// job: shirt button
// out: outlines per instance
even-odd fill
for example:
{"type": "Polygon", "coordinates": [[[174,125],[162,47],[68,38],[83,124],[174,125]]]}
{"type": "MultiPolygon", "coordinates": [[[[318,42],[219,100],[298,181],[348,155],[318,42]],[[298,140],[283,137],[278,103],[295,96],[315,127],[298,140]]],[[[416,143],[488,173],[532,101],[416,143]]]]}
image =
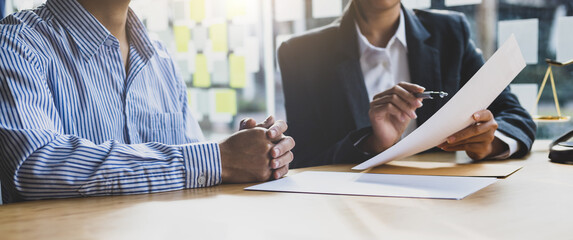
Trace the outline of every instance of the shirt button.
{"type": "Polygon", "coordinates": [[[202,175],[202,177],[201,175],[198,179],[198,183],[201,185],[204,185],[206,181],[206,177],[202,175]]]}
{"type": "Polygon", "coordinates": [[[107,39],[104,44],[109,47],[111,47],[113,44],[114,43],[113,40],[109,39],[107,39]]]}

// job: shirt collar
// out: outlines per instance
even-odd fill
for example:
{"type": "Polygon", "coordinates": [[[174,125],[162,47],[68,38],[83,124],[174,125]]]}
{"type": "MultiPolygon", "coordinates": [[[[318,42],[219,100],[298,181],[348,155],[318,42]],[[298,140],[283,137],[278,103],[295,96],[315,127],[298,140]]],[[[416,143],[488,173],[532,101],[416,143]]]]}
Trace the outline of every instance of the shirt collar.
{"type": "MultiPolygon", "coordinates": [[[[401,9],[400,11],[399,24],[397,29],[394,35],[389,42],[387,46],[388,47],[396,40],[402,44],[406,50],[407,52],[407,46],[405,26],[405,22],[403,10],[401,9]]],[[[356,27],[357,34],[358,36],[359,48],[361,56],[363,56],[366,51],[370,49],[381,50],[382,50],[382,48],[372,45],[368,40],[361,32],[358,23],[355,23],[356,27]]]]}
{"type": "MultiPolygon", "coordinates": [[[[97,19],[75,0],[48,0],[46,4],[49,9],[68,31],[78,46],[82,55],[85,59],[89,59],[94,56],[100,47],[104,44],[107,39],[113,39],[117,41],[111,34],[97,19]]],[[[129,9],[127,23],[128,34],[130,38],[130,44],[133,44],[137,51],[148,59],[154,54],[154,48],[148,36],[144,26],[131,9],[129,9]]]]}

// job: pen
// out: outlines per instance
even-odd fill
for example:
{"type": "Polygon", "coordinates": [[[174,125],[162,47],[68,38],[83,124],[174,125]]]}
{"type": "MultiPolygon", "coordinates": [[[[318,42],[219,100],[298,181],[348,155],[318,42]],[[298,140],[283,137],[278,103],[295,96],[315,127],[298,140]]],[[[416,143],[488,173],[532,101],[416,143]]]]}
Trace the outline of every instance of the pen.
{"type": "Polygon", "coordinates": [[[421,93],[417,93],[413,94],[418,98],[427,99],[432,99],[435,97],[443,98],[449,95],[448,94],[448,93],[442,91],[436,92],[438,91],[426,91],[421,93]]]}

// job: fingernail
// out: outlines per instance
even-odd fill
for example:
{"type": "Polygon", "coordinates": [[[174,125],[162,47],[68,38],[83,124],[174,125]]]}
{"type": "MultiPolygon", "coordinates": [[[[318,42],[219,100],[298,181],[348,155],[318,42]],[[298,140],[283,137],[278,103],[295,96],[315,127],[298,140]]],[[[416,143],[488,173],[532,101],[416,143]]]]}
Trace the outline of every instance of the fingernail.
{"type": "Polygon", "coordinates": [[[273,166],[274,169],[277,169],[279,166],[279,162],[278,161],[274,161],[273,166]]]}
{"type": "Polygon", "coordinates": [[[413,119],[417,119],[417,116],[415,112],[413,112],[413,119]]]}
{"type": "Polygon", "coordinates": [[[268,122],[271,117],[271,115],[267,117],[264,121],[266,124],[268,122]]]}
{"type": "Polygon", "coordinates": [[[276,147],[273,151],[274,155],[274,157],[278,157],[280,153],[280,150],[277,148],[276,147]]]}
{"type": "Polygon", "coordinates": [[[449,137],[447,141],[449,142],[447,143],[451,143],[455,141],[455,137],[451,136],[452,137],[449,137]]]}
{"type": "Polygon", "coordinates": [[[421,100],[417,102],[419,103],[418,106],[418,107],[422,107],[423,105],[422,101],[421,100]]]}
{"type": "Polygon", "coordinates": [[[277,135],[277,131],[274,129],[272,129],[270,130],[271,138],[273,138],[277,135]]]}
{"type": "Polygon", "coordinates": [[[474,116],[474,120],[478,120],[480,116],[478,113],[475,113],[474,116]]]}

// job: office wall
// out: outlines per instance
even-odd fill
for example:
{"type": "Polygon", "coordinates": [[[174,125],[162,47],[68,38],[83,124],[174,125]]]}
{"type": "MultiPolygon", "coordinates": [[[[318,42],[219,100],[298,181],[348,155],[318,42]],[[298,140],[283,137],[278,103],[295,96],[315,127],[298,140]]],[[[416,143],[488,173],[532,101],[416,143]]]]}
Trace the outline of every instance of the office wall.
{"type": "MultiPolygon", "coordinates": [[[[191,110],[200,122],[208,138],[216,140],[237,129],[238,121],[247,115],[261,121],[269,114],[274,114],[281,118],[285,118],[281,83],[275,56],[277,47],[291,36],[332,22],[340,15],[349,0],[132,0],[132,7],[140,16],[149,29],[153,37],[160,39],[168,45],[180,70],[182,79],[188,84],[191,110]]],[[[522,49],[528,65],[513,83],[537,84],[515,88],[522,100],[534,98],[547,69],[546,58],[562,61],[573,59],[573,32],[569,30],[573,24],[573,1],[567,0],[401,0],[404,5],[411,8],[428,9],[443,9],[463,12],[468,18],[472,32],[472,37],[487,59],[510,34],[515,34],[522,49]]],[[[553,68],[562,115],[573,115],[573,66],[553,68]]],[[[559,123],[539,123],[538,138],[552,138],[573,126],[571,122],[559,123]]],[[[531,110],[544,115],[556,115],[551,86],[547,85],[538,105],[531,110]]],[[[8,0],[8,12],[40,5],[44,0],[8,0]]],[[[528,100],[528,106],[533,104],[528,100]]]]}

